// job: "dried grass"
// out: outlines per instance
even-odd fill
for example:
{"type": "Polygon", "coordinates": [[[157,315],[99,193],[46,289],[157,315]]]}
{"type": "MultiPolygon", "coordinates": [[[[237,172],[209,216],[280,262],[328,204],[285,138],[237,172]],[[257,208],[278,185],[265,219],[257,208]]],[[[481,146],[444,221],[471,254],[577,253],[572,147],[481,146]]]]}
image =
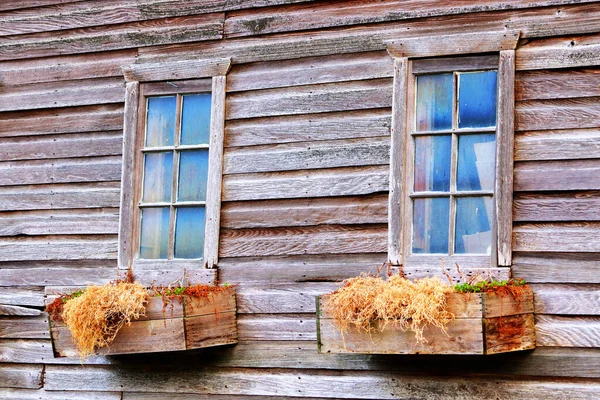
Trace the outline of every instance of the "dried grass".
{"type": "Polygon", "coordinates": [[[440,328],[446,334],[446,325],[454,319],[454,315],[446,310],[446,296],[455,290],[437,278],[427,278],[411,281],[399,275],[392,275],[387,281],[375,276],[364,275],[359,277],[348,279],[343,287],[328,295],[327,304],[327,310],[332,316],[341,332],[346,332],[350,326],[368,332],[376,331],[375,325],[379,325],[379,329],[383,330],[387,325],[398,327],[402,330],[410,329],[414,333],[417,342],[422,343],[427,341],[423,334],[424,327],[433,326],[440,328]],[[379,324],[373,323],[380,320],[379,324]]]}
{"type": "Polygon", "coordinates": [[[94,353],[94,349],[110,345],[122,326],[130,323],[132,319],[136,319],[145,314],[145,307],[148,297],[148,291],[142,284],[120,281],[101,286],[89,286],[82,295],[65,302],[63,306],[62,318],[70,331],[80,356],[84,358],[94,353]]]}

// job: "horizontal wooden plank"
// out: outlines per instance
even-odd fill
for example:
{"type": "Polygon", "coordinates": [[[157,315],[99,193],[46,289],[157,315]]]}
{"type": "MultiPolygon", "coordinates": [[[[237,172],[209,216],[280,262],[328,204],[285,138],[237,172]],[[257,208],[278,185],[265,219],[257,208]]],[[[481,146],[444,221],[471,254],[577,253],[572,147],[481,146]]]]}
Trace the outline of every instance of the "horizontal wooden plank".
{"type": "Polygon", "coordinates": [[[41,135],[65,133],[92,132],[113,131],[122,130],[123,122],[123,104],[113,104],[109,105],[75,107],[70,108],[2,113],[0,120],[0,137],[23,136],[41,135]]]}
{"type": "Polygon", "coordinates": [[[577,190],[593,190],[600,189],[600,160],[594,159],[589,160],[517,162],[514,168],[514,191],[554,191],[577,190]]]}
{"type": "Polygon", "coordinates": [[[389,164],[390,141],[389,137],[379,137],[377,138],[365,138],[346,140],[309,142],[240,148],[229,149],[224,156],[224,174],[264,172],[311,169],[357,166],[384,165],[389,164]]]}
{"type": "Polygon", "coordinates": [[[377,195],[328,198],[318,198],[302,200],[273,200],[223,203],[221,210],[221,227],[235,229],[244,228],[305,226],[327,224],[364,224],[387,223],[387,194],[375,194],[377,195]],[[272,217],[277,214],[277,218],[272,217]]]}
{"type": "Polygon", "coordinates": [[[34,211],[22,212],[0,213],[0,217],[3,221],[3,225],[0,228],[0,236],[35,235],[78,234],[118,234],[119,209],[88,209],[86,210],[79,210],[59,211],[55,210],[47,211],[34,211]]]}
{"type": "Polygon", "coordinates": [[[91,387],[97,390],[122,390],[126,392],[140,392],[213,394],[216,386],[222,395],[238,395],[249,394],[262,397],[268,395],[319,397],[324,393],[333,398],[389,399],[439,396],[448,397],[460,392],[463,399],[501,398],[538,399],[542,397],[568,397],[572,399],[586,399],[594,396],[600,388],[595,381],[570,382],[547,380],[516,381],[505,379],[494,379],[491,386],[489,377],[456,378],[445,376],[404,376],[391,372],[372,372],[367,375],[362,371],[347,371],[342,374],[323,371],[311,371],[244,369],[227,369],[191,368],[165,371],[164,366],[140,369],[139,366],[120,367],[117,375],[112,367],[102,366],[70,367],[69,366],[46,366],[45,385],[46,390],[80,390],[91,387]]]}
{"type": "Polygon", "coordinates": [[[493,69],[498,68],[499,60],[499,55],[496,54],[480,56],[482,55],[471,56],[467,55],[458,57],[440,57],[416,59],[411,60],[412,70],[412,74],[421,74],[447,72],[450,70],[457,71],[474,71],[484,69],[493,69]]]}
{"type": "Polygon", "coordinates": [[[68,3],[82,1],[86,0],[32,0],[25,3],[21,1],[17,0],[4,0],[0,6],[0,10],[5,11],[9,11],[14,12],[14,10],[26,8],[37,7],[51,5],[55,5],[64,3],[68,3]]]}
{"type": "Polygon", "coordinates": [[[516,70],[534,70],[556,68],[568,68],[594,66],[600,65],[600,38],[597,34],[588,36],[576,36],[556,38],[549,38],[531,41],[518,49],[516,59],[516,70]]]}
{"type": "MultiPolygon", "coordinates": [[[[516,296],[512,294],[507,295],[490,292],[484,295],[484,305],[483,316],[487,319],[492,319],[524,314],[531,314],[534,312],[533,293],[532,288],[524,287],[516,296]]],[[[497,322],[490,321],[490,327],[497,326],[497,322]]],[[[488,352],[487,354],[492,354],[488,352]]]]}
{"type": "Polygon", "coordinates": [[[283,7],[276,7],[262,10],[238,11],[230,13],[225,23],[225,34],[228,38],[233,37],[321,28],[403,20],[428,17],[474,13],[485,11],[514,10],[531,7],[574,3],[574,1],[512,1],[508,4],[499,0],[488,0],[484,5],[468,3],[460,4],[450,3],[438,0],[426,2],[400,0],[383,2],[375,1],[354,0],[345,2],[341,4],[326,2],[314,4],[283,7]]]}
{"type": "Polygon", "coordinates": [[[534,252],[600,252],[600,242],[594,239],[600,234],[600,223],[591,222],[589,223],[559,223],[533,224],[521,224],[513,226],[513,251],[534,252]]]}
{"type": "MultiPolygon", "coordinates": [[[[52,341],[49,339],[0,339],[0,362],[21,363],[38,363],[83,365],[100,364],[120,364],[120,360],[111,357],[97,356],[91,356],[84,361],[78,356],[73,358],[63,357],[58,358],[54,356],[52,341]]],[[[0,390],[0,399],[2,399],[2,393],[0,390]]]]}
{"type": "Polygon", "coordinates": [[[361,195],[387,191],[389,186],[388,179],[389,168],[385,166],[375,166],[371,167],[359,167],[320,170],[229,175],[223,178],[223,201],[257,200],[270,199],[361,195]]]}
{"type": "Polygon", "coordinates": [[[596,191],[588,191],[586,192],[566,192],[559,194],[524,194],[520,193],[515,196],[513,206],[513,221],[529,221],[533,222],[538,221],[600,221],[600,192],[596,191]]]}
{"type": "Polygon", "coordinates": [[[377,252],[385,251],[387,244],[387,226],[374,225],[364,226],[338,225],[326,225],[315,227],[240,229],[236,230],[226,229],[221,230],[219,253],[221,257],[267,256],[272,255],[356,253],[377,252]]]}
{"type": "Polygon", "coordinates": [[[226,106],[226,120],[272,116],[357,110],[376,108],[391,107],[391,98],[392,94],[391,87],[392,81],[389,77],[382,79],[300,86],[301,87],[270,89],[230,94],[227,99],[226,106]]]}
{"type": "Polygon", "coordinates": [[[119,207],[119,202],[120,192],[119,181],[114,182],[86,184],[58,184],[44,185],[22,186],[0,187],[0,211],[34,210],[55,209],[74,209],[83,207],[90,208],[114,208],[119,207]]]}
{"type": "Polygon", "coordinates": [[[50,135],[27,137],[4,138],[0,144],[0,160],[5,161],[50,159],[61,158],[91,157],[113,155],[120,155],[122,152],[122,131],[109,131],[107,132],[76,134],[56,135],[50,135]]]}
{"type": "Polygon", "coordinates": [[[43,383],[43,365],[39,364],[0,364],[0,388],[18,388],[37,389],[42,387],[43,383]]]}
{"type": "Polygon", "coordinates": [[[43,313],[38,309],[20,306],[0,304],[0,316],[38,316],[43,313]]]}
{"type": "Polygon", "coordinates": [[[566,70],[552,70],[520,72],[516,74],[515,81],[515,97],[516,101],[525,100],[550,99],[573,98],[600,96],[600,69],[596,68],[587,68],[589,69],[566,70]]]}
{"type": "Polygon", "coordinates": [[[108,156],[104,157],[69,159],[18,161],[6,162],[0,163],[0,186],[57,183],[119,181],[121,178],[121,166],[122,160],[120,156],[108,156]]]}
{"type": "Polygon", "coordinates": [[[134,81],[145,82],[174,80],[198,78],[204,78],[216,76],[226,75],[231,65],[231,58],[220,58],[218,59],[203,59],[179,60],[168,63],[157,63],[135,64],[127,65],[122,67],[124,76],[126,81],[134,81]]]}
{"type": "Polygon", "coordinates": [[[117,278],[117,271],[116,267],[107,266],[105,267],[64,267],[56,266],[51,263],[46,267],[31,267],[28,265],[13,264],[13,268],[4,268],[0,269],[0,281],[2,285],[19,286],[29,286],[33,285],[46,286],[84,286],[88,284],[103,284],[108,282],[117,278]]]}
{"type": "Polygon", "coordinates": [[[544,315],[536,315],[536,338],[538,346],[578,347],[598,347],[600,343],[600,318],[594,317],[571,317],[544,315]]]}
{"type": "Polygon", "coordinates": [[[393,69],[392,60],[386,52],[376,52],[356,53],[349,55],[337,55],[317,57],[309,57],[301,59],[270,62],[261,62],[235,66],[228,78],[227,91],[232,92],[314,84],[375,79],[379,78],[392,77],[393,69]]]}
{"type": "Polygon", "coordinates": [[[38,316],[10,317],[4,316],[0,317],[0,338],[40,339],[46,339],[50,338],[48,321],[48,317],[45,313],[38,316]]]}
{"type": "Polygon", "coordinates": [[[252,282],[286,283],[297,282],[312,282],[316,281],[325,282],[336,282],[365,273],[371,272],[375,273],[380,266],[386,261],[386,253],[376,253],[372,254],[364,254],[310,255],[236,258],[219,258],[219,281],[232,283],[241,282],[245,283],[252,282]]]}
{"type": "Polygon", "coordinates": [[[550,100],[536,100],[517,102],[515,109],[515,130],[522,131],[535,130],[597,128],[600,124],[600,102],[597,96],[587,98],[568,99],[550,100]]]}
{"type": "Polygon", "coordinates": [[[315,296],[324,294],[339,288],[339,283],[323,282],[310,282],[293,284],[289,283],[271,284],[273,283],[251,283],[241,282],[236,288],[237,305],[238,305],[237,311],[241,314],[271,314],[294,313],[313,313],[316,311],[315,304],[315,296]]]}
{"type": "Polygon", "coordinates": [[[0,261],[55,260],[80,260],[85,259],[104,260],[108,260],[116,258],[117,246],[116,235],[112,237],[104,238],[105,237],[95,238],[91,235],[85,239],[73,238],[52,238],[45,237],[11,240],[7,238],[0,240],[0,261]]]}
{"type": "Polygon", "coordinates": [[[550,284],[532,284],[535,296],[535,313],[540,314],[573,315],[600,315],[600,285],[550,284]]]}
{"type": "Polygon", "coordinates": [[[355,111],[320,114],[309,114],[297,116],[286,116],[245,120],[228,121],[225,127],[225,134],[224,143],[226,147],[258,145],[297,142],[309,142],[323,140],[346,139],[369,137],[386,136],[390,134],[391,114],[390,109],[380,109],[376,110],[355,111]]]}
{"type": "Polygon", "coordinates": [[[127,65],[133,63],[137,54],[136,48],[109,52],[103,52],[101,58],[96,54],[71,55],[48,58],[21,60],[5,61],[0,64],[0,84],[5,86],[49,82],[65,81],[96,78],[117,77],[122,77],[121,65],[127,65]]]}
{"type": "Polygon", "coordinates": [[[5,36],[6,41],[0,45],[0,60],[8,60],[20,58],[35,58],[67,54],[88,53],[92,48],[95,52],[162,44],[193,42],[218,39],[222,38],[222,29],[224,17],[223,13],[197,15],[190,15],[183,17],[156,19],[149,22],[137,22],[117,24],[108,26],[87,27],[69,30],[59,36],[52,32],[33,33],[22,35],[5,36]]]}
{"type": "Polygon", "coordinates": [[[557,130],[552,130],[525,132],[515,134],[515,150],[514,157],[516,161],[539,160],[554,160],[600,158],[600,129],[596,128],[589,129],[557,130]]]}
{"type": "Polygon", "coordinates": [[[514,276],[525,278],[528,282],[551,283],[600,283],[600,256],[596,253],[524,253],[515,254],[512,268],[514,276]]]}
{"type": "Polygon", "coordinates": [[[116,78],[103,78],[80,80],[54,83],[55,82],[3,87],[5,88],[0,93],[0,112],[7,111],[27,110],[45,108],[68,107],[100,104],[119,103],[124,102],[124,85],[121,77],[116,78]]]}
{"type": "Polygon", "coordinates": [[[316,323],[315,316],[311,314],[287,315],[288,314],[276,315],[253,315],[247,314],[238,316],[238,332],[240,341],[285,340],[316,340],[316,334],[315,325],[316,323]]]}
{"type": "Polygon", "coordinates": [[[81,391],[47,391],[42,388],[37,390],[25,389],[8,389],[0,389],[0,400],[7,400],[15,399],[26,400],[78,400],[82,398],[89,400],[122,400],[122,396],[120,392],[103,392],[81,391]]]}
{"type": "Polygon", "coordinates": [[[44,306],[44,292],[42,287],[31,286],[19,287],[12,287],[0,286],[0,304],[9,305],[29,306],[40,307],[44,306]]]}

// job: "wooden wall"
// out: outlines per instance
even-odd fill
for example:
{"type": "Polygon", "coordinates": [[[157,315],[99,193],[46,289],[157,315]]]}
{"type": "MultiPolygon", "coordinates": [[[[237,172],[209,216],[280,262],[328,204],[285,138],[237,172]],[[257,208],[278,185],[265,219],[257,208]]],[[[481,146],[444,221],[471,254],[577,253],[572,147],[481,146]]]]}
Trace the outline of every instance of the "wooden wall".
{"type": "MultiPolygon", "coordinates": [[[[415,398],[595,398],[600,392],[600,170],[600,2],[559,0],[468,1],[152,0],[31,0],[0,2],[0,399],[237,399],[329,398],[370,399],[415,398]],[[340,280],[371,269],[385,261],[387,245],[387,211],[392,61],[385,51],[384,40],[403,37],[519,28],[522,40],[517,48],[513,273],[530,281],[535,289],[538,349],[530,353],[481,357],[317,355],[314,296],[333,289],[340,280]],[[120,65],[195,57],[232,57],[234,65],[228,76],[220,263],[220,281],[239,284],[239,344],[228,348],[179,353],[89,359],[83,366],[78,359],[53,359],[43,306],[45,293],[81,285],[106,282],[116,277],[116,262],[124,90],[120,65]]],[[[438,272],[409,270],[411,277],[438,272]]],[[[148,272],[146,279],[160,277],[159,272],[148,272]]]]}

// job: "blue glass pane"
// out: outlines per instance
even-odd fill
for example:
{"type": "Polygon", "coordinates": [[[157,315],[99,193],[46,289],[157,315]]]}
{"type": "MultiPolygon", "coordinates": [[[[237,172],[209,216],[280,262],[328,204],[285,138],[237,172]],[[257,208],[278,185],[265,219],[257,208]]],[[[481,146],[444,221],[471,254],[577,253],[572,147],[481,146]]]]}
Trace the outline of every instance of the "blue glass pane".
{"type": "Polygon", "coordinates": [[[158,97],[148,98],[147,107],[147,120],[146,139],[145,146],[149,147],[164,146],[172,146],[174,143],[174,139],[176,112],[176,96],[169,96],[167,97],[158,97]]]}
{"type": "Polygon", "coordinates": [[[187,95],[183,96],[183,106],[181,126],[181,144],[185,145],[204,144],[209,144],[210,121],[211,105],[211,94],[201,94],[187,95]]]}
{"type": "Polygon", "coordinates": [[[455,238],[455,253],[460,254],[470,253],[471,254],[491,254],[491,227],[493,202],[491,197],[466,197],[456,199],[456,215],[455,238]]]}
{"type": "Polygon", "coordinates": [[[177,209],[177,215],[175,233],[175,258],[201,258],[203,255],[205,224],[205,207],[181,207],[177,209]]]}
{"type": "Polygon", "coordinates": [[[417,77],[417,94],[416,117],[416,130],[421,131],[452,129],[452,109],[453,89],[454,85],[453,80],[453,74],[438,74],[434,75],[423,75],[417,77]]]}
{"type": "Polygon", "coordinates": [[[169,207],[162,207],[160,208],[142,208],[140,247],[140,258],[147,259],[164,259],[168,258],[169,223],[170,211],[169,207]]]}
{"type": "Polygon", "coordinates": [[[159,152],[157,153],[149,153],[145,154],[144,171],[143,196],[143,202],[170,202],[171,198],[173,167],[173,152],[159,152]]]}
{"type": "Polygon", "coordinates": [[[412,253],[437,253],[448,254],[449,209],[449,198],[432,198],[414,199],[413,204],[413,226],[412,253]]]}
{"type": "Polygon", "coordinates": [[[497,82],[497,71],[488,71],[486,72],[464,73],[459,74],[459,81],[458,108],[459,128],[468,128],[491,127],[496,125],[497,82]]]}
{"type": "Polygon", "coordinates": [[[451,135],[440,135],[438,136],[419,136],[415,138],[415,158],[414,181],[414,191],[449,191],[450,187],[451,154],[452,142],[451,135]]]}
{"type": "Polygon", "coordinates": [[[189,151],[182,151],[180,155],[179,180],[178,185],[178,201],[205,201],[206,195],[208,168],[208,150],[193,150],[189,151]]]}
{"type": "Polygon", "coordinates": [[[495,157],[496,147],[494,134],[478,134],[476,135],[463,135],[459,136],[458,147],[457,191],[474,190],[494,190],[495,162],[495,157]]]}

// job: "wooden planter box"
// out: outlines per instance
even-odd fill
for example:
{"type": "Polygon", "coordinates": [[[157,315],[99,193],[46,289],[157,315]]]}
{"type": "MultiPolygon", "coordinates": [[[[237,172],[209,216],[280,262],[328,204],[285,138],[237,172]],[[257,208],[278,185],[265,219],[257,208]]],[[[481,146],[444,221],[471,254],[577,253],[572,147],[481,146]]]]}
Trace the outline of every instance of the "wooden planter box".
{"type": "MultiPolygon", "coordinates": [[[[123,326],[110,346],[98,349],[96,355],[108,355],[186,350],[237,343],[238,339],[236,317],[236,300],[234,287],[225,291],[211,295],[209,299],[200,299],[184,295],[183,305],[176,300],[163,310],[163,301],[161,297],[151,297],[146,307],[146,316],[134,321],[128,326],[123,326]]],[[[50,320],[51,335],[55,357],[79,357],[70,333],[64,324],[50,320]]]]}
{"type": "Polygon", "coordinates": [[[372,325],[377,329],[370,334],[352,327],[342,335],[333,319],[324,311],[327,299],[326,295],[317,297],[317,329],[319,353],[410,354],[494,354],[535,348],[535,335],[533,309],[533,294],[530,288],[526,287],[520,302],[511,295],[502,296],[491,293],[450,294],[448,301],[448,310],[454,314],[456,319],[447,326],[448,337],[436,327],[427,327],[423,333],[428,342],[422,345],[416,342],[414,332],[408,330],[404,332],[389,325],[381,332],[376,323],[372,325]]]}

